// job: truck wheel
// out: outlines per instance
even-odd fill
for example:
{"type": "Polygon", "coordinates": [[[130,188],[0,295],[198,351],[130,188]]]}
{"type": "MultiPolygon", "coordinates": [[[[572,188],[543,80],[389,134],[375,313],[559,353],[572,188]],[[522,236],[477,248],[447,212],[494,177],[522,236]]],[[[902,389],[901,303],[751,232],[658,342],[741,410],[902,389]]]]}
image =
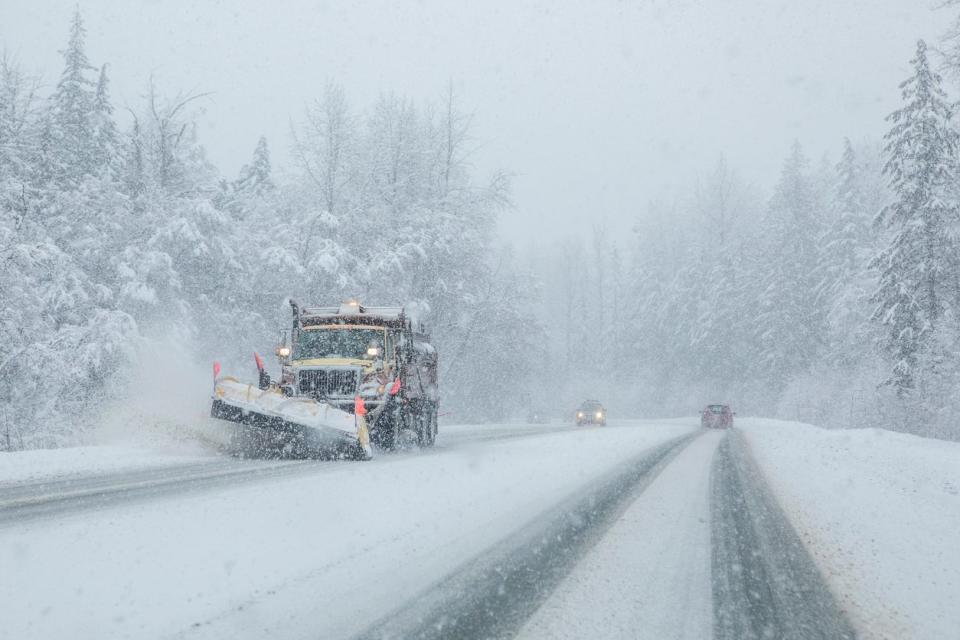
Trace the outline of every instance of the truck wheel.
{"type": "Polygon", "coordinates": [[[381,416],[370,433],[371,439],[377,446],[383,449],[391,450],[395,449],[399,441],[399,434],[403,416],[399,411],[395,413],[381,416]]]}
{"type": "Polygon", "coordinates": [[[436,408],[425,403],[420,405],[419,410],[416,415],[416,426],[417,440],[420,447],[429,447],[434,446],[437,429],[437,413],[436,408]]]}
{"type": "Polygon", "coordinates": [[[436,409],[428,409],[419,416],[419,443],[421,447],[432,447],[435,443],[437,428],[437,414],[436,409]]]}
{"type": "Polygon", "coordinates": [[[361,461],[368,461],[372,459],[372,453],[369,448],[365,448],[359,444],[356,444],[346,451],[346,457],[352,460],[361,461]]]}

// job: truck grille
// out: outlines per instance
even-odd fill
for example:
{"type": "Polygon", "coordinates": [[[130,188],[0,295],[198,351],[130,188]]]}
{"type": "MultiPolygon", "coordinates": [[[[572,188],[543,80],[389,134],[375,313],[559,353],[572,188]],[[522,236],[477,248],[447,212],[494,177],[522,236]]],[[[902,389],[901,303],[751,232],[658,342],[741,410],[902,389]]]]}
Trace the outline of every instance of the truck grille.
{"type": "Polygon", "coordinates": [[[316,369],[300,370],[298,380],[298,389],[301,394],[322,397],[352,396],[357,392],[359,371],[352,369],[316,369]]]}

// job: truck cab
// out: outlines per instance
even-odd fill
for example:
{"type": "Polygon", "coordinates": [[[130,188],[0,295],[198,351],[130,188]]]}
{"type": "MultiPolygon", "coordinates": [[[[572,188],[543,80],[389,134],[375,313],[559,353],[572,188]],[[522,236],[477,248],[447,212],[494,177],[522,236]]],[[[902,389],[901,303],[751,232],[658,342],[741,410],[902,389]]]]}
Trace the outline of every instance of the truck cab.
{"type": "Polygon", "coordinates": [[[402,307],[367,307],[353,300],[335,307],[301,307],[292,301],[293,322],[288,341],[285,335],[277,349],[282,371],[280,387],[287,396],[309,397],[347,411],[355,411],[358,396],[369,416],[371,436],[393,445],[405,430],[413,431],[421,443],[432,444],[435,435],[438,397],[436,352],[430,343],[424,326],[407,315],[402,307]]]}

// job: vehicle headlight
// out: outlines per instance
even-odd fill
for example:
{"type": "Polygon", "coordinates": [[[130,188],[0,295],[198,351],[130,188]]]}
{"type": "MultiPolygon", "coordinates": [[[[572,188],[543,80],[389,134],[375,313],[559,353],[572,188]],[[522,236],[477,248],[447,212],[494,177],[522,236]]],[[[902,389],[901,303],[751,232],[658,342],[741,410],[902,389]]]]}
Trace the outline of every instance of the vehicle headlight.
{"type": "Polygon", "coordinates": [[[596,412],[595,416],[597,419],[601,419],[603,417],[603,413],[599,411],[597,412],[596,412]]]}
{"type": "Polygon", "coordinates": [[[280,346],[277,350],[277,355],[282,358],[287,358],[290,354],[290,348],[287,346],[280,346]]]}
{"type": "Polygon", "coordinates": [[[579,411],[578,410],[577,414],[576,414],[578,418],[582,418],[583,416],[583,412],[579,411]]]}

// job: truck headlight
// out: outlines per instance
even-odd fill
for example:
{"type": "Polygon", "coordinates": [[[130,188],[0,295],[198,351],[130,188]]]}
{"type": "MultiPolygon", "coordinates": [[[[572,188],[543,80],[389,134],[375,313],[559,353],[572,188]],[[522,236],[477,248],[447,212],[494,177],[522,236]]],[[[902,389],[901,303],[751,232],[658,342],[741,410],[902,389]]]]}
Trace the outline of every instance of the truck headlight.
{"type": "Polygon", "coordinates": [[[583,416],[584,415],[582,411],[578,411],[576,415],[577,415],[578,418],[582,418],[583,416]]]}
{"type": "Polygon", "coordinates": [[[291,352],[289,346],[281,346],[277,348],[277,355],[282,358],[285,358],[289,356],[291,352]]]}
{"type": "Polygon", "coordinates": [[[595,416],[597,419],[601,419],[603,417],[603,413],[601,412],[596,412],[595,416]]]}

